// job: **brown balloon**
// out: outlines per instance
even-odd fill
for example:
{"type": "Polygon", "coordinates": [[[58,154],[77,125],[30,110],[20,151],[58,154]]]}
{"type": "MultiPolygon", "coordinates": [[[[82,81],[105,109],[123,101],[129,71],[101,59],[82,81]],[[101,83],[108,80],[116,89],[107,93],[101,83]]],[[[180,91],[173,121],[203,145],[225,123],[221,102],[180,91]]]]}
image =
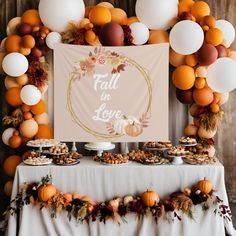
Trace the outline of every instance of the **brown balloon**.
{"type": "Polygon", "coordinates": [[[193,17],[191,13],[187,12],[183,12],[179,17],[180,22],[181,21],[186,20],[192,20],[193,17]]]}
{"type": "Polygon", "coordinates": [[[217,50],[213,45],[209,44],[203,44],[202,46],[197,53],[197,58],[200,65],[209,65],[216,61],[216,60],[218,57],[218,52],[217,50]]]}
{"type": "Polygon", "coordinates": [[[99,34],[99,39],[102,45],[105,46],[123,46],[124,44],[124,32],[122,28],[119,24],[112,22],[110,23],[108,23],[103,26],[102,27],[99,34]]]}
{"type": "Polygon", "coordinates": [[[179,101],[184,104],[192,104],[194,102],[193,97],[193,93],[192,89],[184,90],[176,89],[176,96],[179,101]]]}
{"type": "Polygon", "coordinates": [[[33,30],[33,28],[30,24],[26,23],[22,23],[18,26],[17,31],[20,36],[28,35],[26,34],[31,34],[33,30]]]}
{"type": "Polygon", "coordinates": [[[227,57],[227,51],[226,47],[222,45],[218,45],[217,47],[216,45],[216,48],[218,52],[218,58],[225,57],[227,57]]]}

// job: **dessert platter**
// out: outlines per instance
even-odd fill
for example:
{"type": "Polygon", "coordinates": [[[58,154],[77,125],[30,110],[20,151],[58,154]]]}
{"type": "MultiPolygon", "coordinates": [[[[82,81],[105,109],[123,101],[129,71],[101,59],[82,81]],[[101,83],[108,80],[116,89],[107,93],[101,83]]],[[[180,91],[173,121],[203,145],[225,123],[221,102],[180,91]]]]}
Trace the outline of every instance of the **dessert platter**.
{"type": "Polygon", "coordinates": [[[66,166],[75,165],[80,163],[80,160],[79,159],[83,156],[77,152],[71,152],[69,153],[65,153],[57,157],[55,156],[53,159],[53,163],[57,165],[62,165],[66,166]]]}
{"type": "Polygon", "coordinates": [[[214,157],[212,158],[205,154],[196,154],[194,155],[190,155],[183,158],[183,161],[188,164],[195,165],[199,165],[214,164],[219,162],[218,158],[214,157]]]}
{"type": "Polygon", "coordinates": [[[41,155],[37,152],[33,151],[32,150],[23,161],[24,164],[29,165],[35,166],[48,165],[52,163],[52,159],[45,157],[47,156],[41,155]]]}
{"type": "Polygon", "coordinates": [[[28,141],[26,145],[29,147],[36,148],[38,148],[38,152],[43,152],[43,148],[49,148],[54,146],[58,144],[59,142],[53,139],[34,139],[36,140],[32,140],[28,141]]]}
{"type": "Polygon", "coordinates": [[[154,141],[152,142],[148,142],[144,143],[143,147],[148,150],[152,150],[163,151],[170,149],[172,146],[172,145],[171,141],[154,141]]]}
{"type": "Polygon", "coordinates": [[[141,159],[148,157],[147,158],[152,156],[155,155],[151,152],[146,150],[134,149],[132,150],[128,153],[129,159],[130,160],[139,162],[141,159]]]}
{"type": "Polygon", "coordinates": [[[173,164],[177,164],[175,165],[182,164],[183,164],[183,162],[182,158],[186,156],[191,154],[191,152],[187,150],[186,150],[184,146],[176,146],[172,147],[168,152],[167,151],[168,157],[173,158],[172,163],[173,164]]]}
{"type": "Polygon", "coordinates": [[[181,137],[179,140],[180,145],[185,146],[196,146],[197,144],[197,140],[195,138],[187,137],[181,137]]]}
{"type": "Polygon", "coordinates": [[[49,150],[49,154],[52,155],[61,155],[65,154],[69,152],[69,149],[66,143],[59,143],[54,146],[52,146],[49,150]]]}
{"type": "Polygon", "coordinates": [[[94,157],[95,162],[96,161],[98,161],[102,164],[107,165],[123,165],[128,164],[130,163],[129,158],[129,156],[125,154],[116,154],[109,152],[104,152],[101,157],[97,155],[97,156],[94,157]]]}
{"type": "Polygon", "coordinates": [[[155,155],[152,156],[141,158],[139,162],[142,164],[147,165],[157,165],[170,164],[170,161],[168,159],[155,155]]]}

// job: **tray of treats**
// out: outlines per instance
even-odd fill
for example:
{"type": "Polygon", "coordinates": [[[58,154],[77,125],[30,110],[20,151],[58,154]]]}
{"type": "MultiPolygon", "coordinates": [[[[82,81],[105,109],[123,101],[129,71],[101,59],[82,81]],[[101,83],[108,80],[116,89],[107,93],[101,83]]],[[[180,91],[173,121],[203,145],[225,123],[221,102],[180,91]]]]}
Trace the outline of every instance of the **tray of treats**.
{"type": "Polygon", "coordinates": [[[159,156],[153,155],[154,156],[150,156],[145,158],[141,158],[139,162],[142,164],[149,165],[157,165],[170,164],[170,161],[167,159],[159,156]]]}
{"type": "Polygon", "coordinates": [[[195,138],[187,137],[182,137],[179,139],[179,143],[182,145],[187,146],[196,146],[197,144],[197,140],[195,138]]]}
{"type": "Polygon", "coordinates": [[[148,142],[144,143],[144,148],[151,150],[166,150],[171,148],[172,146],[172,145],[171,141],[157,141],[152,142],[148,142]]]}
{"type": "Polygon", "coordinates": [[[191,154],[191,152],[187,150],[186,150],[184,146],[175,146],[171,148],[167,153],[169,157],[174,157],[179,156],[183,157],[191,154]]]}
{"type": "Polygon", "coordinates": [[[48,158],[47,157],[42,155],[42,156],[38,153],[34,151],[31,151],[23,161],[24,164],[29,165],[35,166],[48,165],[52,163],[52,159],[48,158]]]}
{"type": "Polygon", "coordinates": [[[49,154],[52,155],[61,155],[65,154],[69,152],[69,149],[67,145],[65,144],[67,143],[60,143],[56,145],[51,147],[49,150],[49,154]]]}
{"type": "Polygon", "coordinates": [[[218,158],[215,157],[211,158],[207,155],[203,154],[194,154],[196,155],[191,155],[183,158],[183,161],[188,164],[195,165],[199,165],[214,164],[219,162],[218,158]]]}
{"type": "MultiPolygon", "coordinates": [[[[100,163],[106,165],[113,165],[111,166],[118,165],[123,165],[130,164],[130,163],[128,155],[124,154],[114,154],[110,152],[104,152],[100,158],[100,163]]],[[[95,158],[93,159],[96,159],[96,155],[95,158]]]]}
{"type": "Polygon", "coordinates": [[[80,163],[80,160],[79,159],[83,156],[77,152],[73,152],[69,153],[63,154],[57,157],[54,157],[53,159],[53,163],[57,165],[69,166],[74,165],[80,163]]]}
{"type": "Polygon", "coordinates": [[[142,158],[151,157],[154,155],[152,152],[146,150],[134,149],[135,150],[131,150],[128,154],[129,160],[138,161],[140,161],[142,158]]]}
{"type": "Polygon", "coordinates": [[[32,140],[28,141],[26,145],[30,147],[51,147],[57,145],[59,142],[53,139],[35,139],[37,140],[32,140]]]}

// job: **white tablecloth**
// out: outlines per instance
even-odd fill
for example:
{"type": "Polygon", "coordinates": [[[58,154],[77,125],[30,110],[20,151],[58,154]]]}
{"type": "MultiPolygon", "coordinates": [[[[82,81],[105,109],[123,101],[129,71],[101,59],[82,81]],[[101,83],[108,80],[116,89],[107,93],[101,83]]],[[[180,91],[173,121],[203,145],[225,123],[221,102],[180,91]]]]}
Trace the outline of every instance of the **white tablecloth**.
{"type": "MultiPolygon", "coordinates": [[[[83,195],[89,195],[95,200],[99,202],[119,196],[124,196],[128,194],[135,194],[143,192],[148,188],[152,188],[156,190],[162,198],[177,190],[181,190],[185,187],[193,185],[200,179],[206,178],[211,180],[218,196],[228,205],[228,201],[224,181],[224,167],[220,164],[199,166],[181,165],[146,166],[133,162],[129,164],[120,166],[112,166],[102,165],[96,162],[91,161],[90,157],[84,157],[79,165],[71,166],[58,166],[54,165],[35,167],[28,166],[21,164],[17,169],[14,182],[12,197],[14,197],[22,184],[26,182],[38,181],[47,174],[51,174],[53,178],[53,182],[61,192],[78,192],[83,195]]],[[[115,225],[112,221],[108,221],[105,225],[99,222],[94,222],[89,225],[85,223],[81,225],[73,221],[69,222],[65,212],[60,214],[56,219],[51,219],[47,209],[39,210],[38,207],[24,206],[20,220],[19,231],[19,235],[26,236],[58,236],[56,235],[66,236],[79,235],[84,236],[88,235],[95,236],[150,236],[154,235],[167,236],[175,235],[184,236],[221,236],[225,235],[224,230],[224,226],[231,235],[236,235],[233,227],[231,223],[224,222],[220,216],[213,213],[213,209],[203,213],[200,206],[195,207],[194,221],[190,219],[186,216],[182,216],[182,221],[169,222],[161,218],[157,224],[150,218],[146,217],[139,222],[133,215],[127,216],[127,223],[123,223],[119,226],[115,225]]],[[[16,235],[16,217],[10,216],[7,235],[12,236],[16,235]]]]}

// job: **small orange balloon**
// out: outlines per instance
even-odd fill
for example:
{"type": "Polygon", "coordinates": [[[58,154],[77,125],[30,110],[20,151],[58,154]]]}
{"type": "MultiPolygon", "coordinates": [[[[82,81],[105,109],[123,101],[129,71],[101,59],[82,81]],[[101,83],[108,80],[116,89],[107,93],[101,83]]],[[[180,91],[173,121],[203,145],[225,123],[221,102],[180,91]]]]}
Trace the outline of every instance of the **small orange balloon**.
{"type": "Polygon", "coordinates": [[[214,95],[214,99],[213,99],[212,103],[216,103],[216,104],[220,102],[222,95],[221,93],[215,92],[212,94],[214,95]]]}
{"type": "Polygon", "coordinates": [[[218,113],[220,110],[220,106],[218,104],[214,103],[213,102],[210,106],[211,112],[216,113],[218,113]]]}
{"type": "Polygon", "coordinates": [[[38,131],[35,137],[37,139],[52,139],[53,137],[53,129],[48,125],[44,124],[40,124],[38,125],[39,127],[38,131]]]}
{"type": "Polygon", "coordinates": [[[22,101],[20,96],[21,88],[17,87],[13,87],[9,89],[8,89],[5,96],[6,102],[10,105],[14,107],[16,107],[22,105],[23,102],[22,101]]]}
{"type": "Polygon", "coordinates": [[[13,182],[14,181],[10,180],[6,182],[4,186],[4,192],[8,197],[12,197],[11,196],[13,186],[13,182]]]}
{"type": "Polygon", "coordinates": [[[31,108],[32,107],[26,104],[24,104],[21,106],[21,110],[24,112],[29,112],[31,108]]]}
{"type": "Polygon", "coordinates": [[[169,42],[169,36],[168,32],[161,30],[152,30],[151,32],[150,30],[150,35],[148,40],[148,44],[156,44],[169,42]]]}
{"type": "Polygon", "coordinates": [[[195,89],[193,93],[193,96],[194,100],[196,103],[197,104],[201,106],[207,106],[212,103],[212,102],[214,98],[212,90],[209,88],[205,88],[207,87],[200,89],[195,89]]]}
{"type": "Polygon", "coordinates": [[[31,25],[32,26],[41,26],[42,24],[39,14],[39,12],[35,9],[28,9],[30,10],[26,10],[23,14],[21,18],[21,23],[27,23],[31,25]]]}
{"type": "Polygon", "coordinates": [[[21,45],[21,37],[18,35],[10,35],[10,37],[9,35],[5,41],[5,49],[7,53],[18,52],[20,51],[21,45]]]}
{"type": "Polygon", "coordinates": [[[10,137],[9,141],[7,142],[9,142],[9,146],[14,149],[15,149],[21,146],[22,142],[22,138],[18,135],[12,135],[14,136],[10,137]]]}
{"type": "Polygon", "coordinates": [[[220,29],[216,28],[211,28],[213,29],[209,29],[206,34],[206,38],[205,38],[207,43],[214,45],[212,46],[217,46],[221,44],[222,43],[224,38],[223,35],[222,31],[220,29]]]}
{"type": "Polygon", "coordinates": [[[23,54],[25,56],[29,55],[31,53],[31,49],[29,48],[27,48],[21,47],[19,51],[19,53],[23,54]]]}
{"type": "Polygon", "coordinates": [[[191,13],[196,19],[196,20],[200,22],[200,20],[204,17],[208,15],[210,15],[210,8],[208,4],[206,2],[202,1],[198,1],[194,3],[191,7],[191,13]]]}
{"type": "Polygon", "coordinates": [[[172,49],[170,49],[169,57],[169,61],[172,66],[177,67],[185,64],[185,56],[181,54],[179,54],[172,49]]]}
{"type": "Polygon", "coordinates": [[[200,20],[200,25],[203,26],[208,26],[210,28],[214,28],[216,23],[216,21],[214,17],[210,15],[206,15],[208,16],[203,17],[201,21],[200,20]]]}
{"type": "Polygon", "coordinates": [[[197,62],[197,57],[194,55],[196,54],[193,54],[185,56],[185,61],[186,65],[193,67],[197,65],[198,61],[197,62]]]}
{"type": "Polygon", "coordinates": [[[19,85],[23,86],[27,84],[29,81],[27,74],[23,74],[23,75],[16,77],[16,81],[19,85]]]}
{"type": "Polygon", "coordinates": [[[190,12],[191,8],[191,7],[194,3],[195,2],[191,0],[189,1],[180,1],[178,5],[178,13],[179,17],[183,12],[190,12]]]}
{"type": "Polygon", "coordinates": [[[81,20],[79,24],[79,28],[85,28],[89,23],[90,25],[90,20],[88,18],[85,18],[81,19],[81,20]]]}
{"type": "Polygon", "coordinates": [[[28,120],[32,118],[33,116],[31,112],[24,112],[23,116],[25,120],[28,120]]]}
{"type": "Polygon", "coordinates": [[[41,99],[38,103],[32,106],[31,107],[31,112],[35,115],[39,115],[45,112],[46,112],[46,105],[45,101],[41,99]]]}
{"type": "Polygon", "coordinates": [[[194,70],[192,67],[185,65],[180,65],[182,66],[177,67],[173,73],[172,75],[172,79],[174,86],[182,90],[186,90],[192,88],[194,84],[195,80],[195,77],[194,70]]]}
{"type": "Polygon", "coordinates": [[[122,9],[118,8],[112,8],[110,9],[111,15],[111,22],[112,22],[119,23],[117,24],[123,25],[127,24],[127,16],[126,12],[122,9]]]}
{"type": "Polygon", "coordinates": [[[14,177],[16,169],[17,166],[22,162],[22,158],[20,156],[14,155],[9,156],[7,159],[6,158],[3,164],[3,169],[6,174],[11,177],[14,177]]]}
{"type": "Polygon", "coordinates": [[[85,39],[87,42],[87,43],[91,44],[96,41],[97,36],[94,32],[93,30],[87,30],[85,33],[85,39]]]}
{"type": "Polygon", "coordinates": [[[195,81],[195,85],[194,83],[195,87],[195,88],[200,89],[204,88],[206,84],[206,82],[205,78],[201,77],[197,78],[195,81]]]}
{"type": "Polygon", "coordinates": [[[110,22],[111,20],[111,13],[109,9],[105,7],[101,6],[96,6],[92,8],[89,14],[89,18],[90,22],[94,24],[95,25],[101,26],[105,24],[110,22]]]}
{"type": "Polygon", "coordinates": [[[127,20],[127,25],[131,25],[132,23],[139,22],[139,19],[135,16],[131,16],[133,17],[129,17],[127,20]]]}
{"type": "Polygon", "coordinates": [[[32,49],[35,45],[35,40],[33,36],[30,35],[26,35],[22,37],[22,45],[24,48],[28,48],[32,49]]]}

